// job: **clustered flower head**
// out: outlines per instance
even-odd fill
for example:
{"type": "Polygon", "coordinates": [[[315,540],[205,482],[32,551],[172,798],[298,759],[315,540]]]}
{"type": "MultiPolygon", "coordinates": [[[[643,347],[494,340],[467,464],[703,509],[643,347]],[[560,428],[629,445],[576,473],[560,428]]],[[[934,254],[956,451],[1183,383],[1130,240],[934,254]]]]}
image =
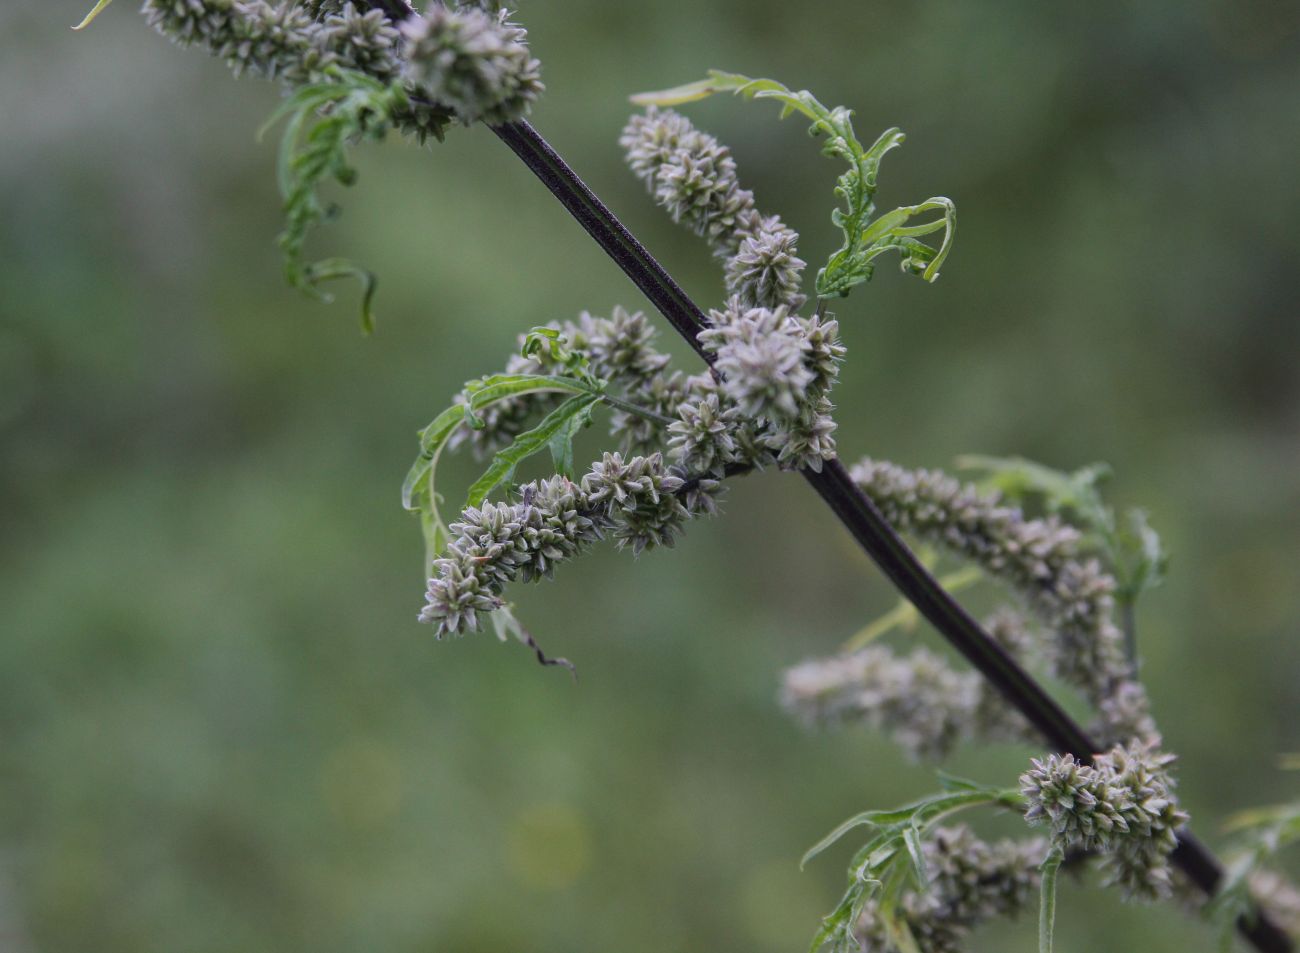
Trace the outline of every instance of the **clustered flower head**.
{"type": "Polygon", "coordinates": [[[540,64],[529,52],[524,29],[509,21],[505,11],[495,15],[473,6],[455,10],[434,3],[423,16],[409,18],[401,27],[405,42],[405,79],[438,103],[451,109],[461,121],[469,125],[481,119],[491,124],[503,124],[520,119],[541,95],[540,64]]]}
{"type": "Polygon", "coordinates": [[[397,75],[398,34],[378,10],[364,13],[349,4],[327,2],[311,4],[273,3],[268,0],[145,0],[143,11],[149,24],[181,45],[201,45],[225,60],[237,74],[249,72],[295,85],[322,79],[330,66],[361,71],[387,82],[397,75]]]}
{"type": "MultiPolygon", "coordinates": [[[[855,653],[804,662],[786,671],[780,696],[784,707],[808,726],[829,727],[861,724],[885,733],[914,761],[939,761],[962,739],[1025,741],[1033,737],[1027,723],[997,695],[978,673],[957,671],[942,657],[921,647],[901,656],[884,646],[874,645],[855,653]]],[[[1009,618],[1000,619],[1000,632],[1015,624],[1009,618]]]]}
{"type": "Polygon", "coordinates": [[[753,192],[740,187],[733,156],[716,138],[695,128],[689,120],[674,111],[652,108],[630,119],[620,139],[630,168],[672,218],[706,239],[716,256],[725,260],[724,269],[727,291],[749,306],[800,308],[806,299],[799,291],[804,263],[797,255],[798,234],[775,215],[765,216],[755,207],[753,192]]]}
{"type": "MultiPolygon", "coordinates": [[[[900,917],[923,953],[961,953],[970,930],[991,919],[1016,917],[1030,905],[1039,884],[1038,867],[1047,849],[1042,840],[982,842],[967,826],[938,827],[922,847],[930,882],[927,890],[906,892],[894,916],[900,917]]],[[[863,953],[893,953],[898,949],[877,901],[868,902],[855,930],[863,953]]]]}
{"type": "Polygon", "coordinates": [[[435,562],[420,620],[435,625],[437,637],[479,630],[483,616],[505,605],[501,595],[506,585],[517,580],[526,582],[551,577],[557,564],[573,558],[605,535],[611,535],[620,547],[631,546],[637,554],[648,548],[673,545],[682,524],[694,514],[678,496],[688,487],[685,478],[665,465],[661,454],[625,459],[619,453],[605,453],[578,484],[560,475],[521,486],[518,502],[487,503],[466,509],[449,528],[455,539],[435,562]]]}
{"type": "Polygon", "coordinates": [[[1017,508],[1004,505],[996,494],[984,494],[939,471],[906,469],[888,462],[865,459],[851,469],[852,478],[894,526],[942,546],[974,562],[1015,589],[1055,635],[1048,656],[1055,674],[1082,689],[1103,718],[1103,733],[1110,741],[1157,737],[1143,686],[1135,681],[1122,649],[1122,636],[1114,621],[1114,581],[1096,559],[1079,556],[1080,532],[1052,517],[1028,520],[1017,508]]]}
{"type": "Polygon", "coordinates": [[[1077,847],[1102,853],[1112,883],[1119,885],[1128,898],[1155,899],[1169,895],[1172,883],[1169,856],[1177,845],[1177,832],[1189,818],[1178,806],[1173,792],[1174,782],[1168,769],[1174,758],[1147,744],[1137,742],[1097,755],[1091,765],[1076,760],[1072,754],[1053,755],[1031,761],[1031,768],[1020,777],[1020,789],[1027,802],[1025,817],[1029,823],[1049,825],[1054,843],[1063,848],[1077,847]]]}
{"type": "Polygon", "coordinates": [[[143,11],[150,25],[182,45],[200,45],[224,59],[237,74],[251,73],[284,82],[292,87],[331,80],[335,69],[355,70],[388,85],[403,78],[416,94],[393,119],[405,130],[422,138],[441,135],[450,113],[467,124],[482,119],[495,124],[520,119],[543,92],[538,61],[529,54],[524,29],[509,21],[506,11],[491,13],[472,5],[453,9],[439,3],[395,28],[380,10],[365,10],[347,0],[307,0],[301,3],[264,0],[145,0],[143,11]]]}
{"type": "Polygon", "coordinates": [[[817,317],[805,318],[790,313],[784,305],[775,308],[747,307],[734,295],[722,310],[710,311],[711,326],[697,335],[704,347],[715,355],[714,370],[722,377],[721,393],[755,429],[755,438],[783,467],[821,469],[823,461],[835,458],[833,408],[827,395],[836,378],[845,351],[838,338],[838,322],[817,317]]]}

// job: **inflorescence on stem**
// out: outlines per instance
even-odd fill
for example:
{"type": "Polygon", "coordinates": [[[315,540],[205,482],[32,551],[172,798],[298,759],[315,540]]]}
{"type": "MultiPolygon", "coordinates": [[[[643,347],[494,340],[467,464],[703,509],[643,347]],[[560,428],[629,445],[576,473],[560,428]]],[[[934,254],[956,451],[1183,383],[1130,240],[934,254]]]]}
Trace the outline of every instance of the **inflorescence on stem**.
{"type": "MultiPolygon", "coordinates": [[[[713,71],[705,81],[635,98],[647,110],[630,118],[619,140],[633,174],[671,218],[699,236],[718,262],[723,293],[707,313],[695,306],[530,127],[519,122],[544,89],[524,31],[498,4],[432,3],[420,14],[400,0],[145,0],[142,11],[152,27],[184,46],[203,47],[235,71],[277,81],[287,88],[280,172],[287,224],[280,240],[289,279],[304,290],[346,275],[364,281],[366,326],[375,277],[343,259],[303,260],[307,232],[327,217],[315,189],[328,180],[353,183],[348,147],[399,130],[423,141],[441,140],[452,125],[486,122],[499,131],[672,320],[710,366],[702,374],[673,369],[645,315],[625,309],[532,327],[499,372],[468,381],[424,431],[402,497],[425,531],[429,573],[421,619],[440,637],[477,631],[488,618],[545,657],[509,612],[508,587],[546,578],[605,538],[638,554],[673,545],[691,518],[715,514],[725,480],[770,466],[805,473],[864,545],[874,533],[902,556],[935,620],[965,615],[896,538],[894,528],[965,566],[969,581],[996,583],[1010,600],[982,626],[963,621],[979,672],[963,671],[930,650],[870,644],[791,668],[783,682],[784,706],[811,727],[861,723],[888,734],[913,758],[936,762],[963,741],[1038,743],[1046,709],[1071,738],[1087,738],[1021,669],[1037,665],[1077,690],[1094,709],[1106,752],[1060,752],[1033,759],[1016,792],[943,778],[944,792],[894,812],[869,811],[841,826],[813,854],[859,826],[871,834],[850,865],[850,888],[813,943],[837,951],[951,951],[982,921],[1021,913],[1036,887],[1042,890],[1040,934],[1050,948],[1057,869],[1070,857],[1094,858],[1128,899],[1158,900],[1172,893],[1177,862],[1205,888],[1218,876],[1214,861],[1181,832],[1187,822],[1136,665],[1133,602],[1161,574],[1164,554],[1141,513],[1126,538],[1092,486],[1019,461],[1018,478],[1047,495],[1047,515],[1027,517],[1022,498],[962,483],[945,474],[865,458],[847,474],[838,462],[831,392],[847,353],[829,304],[872,278],[876,258],[897,252],[903,271],[933,282],[952,247],[956,207],[941,196],[876,215],[881,159],[904,142],[900,130],[887,129],[870,145],[858,139],[848,110],[770,80],[713,71]],[[843,244],[817,272],[808,305],[798,234],[777,215],[760,211],[727,147],[669,107],[721,92],[774,101],[808,120],[826,155],[844,162],[832,218],[843,244]],[[939,826],[953,812],[981,804],[1019,811],[1030,824],[1048,826],[1049,838],[988,843],[966,826],[939,826]],[[463,449],[488,464],[447,523],[436,481],[440,458],[463,449]],[[608,443],[585,469],[575,467],[575,440],[606,410],[608,443]],[[520,480],[520,466],[542,453],[551,459],[550,475],[520,480]]],[[[1262,950],[1288,949],[1270,921],[1237,921],[1262,950]]],[[[1286,898],[1286,889],[1261,885],[1259,894],[1286,898]]],[[[1249,893],[1229,914],[1249,914],[1249,893]]]]}

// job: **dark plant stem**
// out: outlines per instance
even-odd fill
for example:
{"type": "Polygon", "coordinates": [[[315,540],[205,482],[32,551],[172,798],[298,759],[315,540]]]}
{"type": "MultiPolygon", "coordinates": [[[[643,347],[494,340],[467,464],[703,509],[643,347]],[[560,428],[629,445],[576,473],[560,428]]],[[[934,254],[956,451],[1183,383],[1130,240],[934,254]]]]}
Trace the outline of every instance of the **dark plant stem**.
{"type": "MultiPolygon", "coordinates": [[[[804,470],[803,475],[878,566],[920,613],[1042,734],[1052,748],[1089,762],[1099,746],[1003,648],[952,597],[916,557],[866,494],[855,484],[839,460],[827,462],[820,473],[804,470]]],[[[711,358],[695,338],[705,319],[701,310],[642,245],[528,122],[518,122],[491,129],[513,150],[706,362],[711,358]]],[[[1186,829],[1171,859],[1206,896],[1213,896],[1224,873],[1217,859],[1186,829]]],[[[1262,913],[1254,919],[1243,917],[1236,923],[1240,932],[1260,953],[1293,953],[1291,939],[1262,913]]]]}
{"type": "MultiPolygon", "coordinates": [[[[1013,658],[948,593],[918,559],[838,460],[831,460],[817,473],[804,469],[803,475],[882,571],[923,616],[1041,733],[1051,747],[1090,763],[1099,746],[1013,658]]],[[[712,360],[695,336],[705,325],[704,313],[646,249],[531,125],[525,121],[490,128],[528,167],[707,363],[712,360]]],[[[1213,896],[1224,873],[1217,859],[1189,831],[1183,831],[1171,860],[1208,896],[1213,896]]],[[[1261,953],[1294,953],[1290,938],[1262,913],[1254,918],[1240,917],[1237,930],[1261,953]]],[[[404,0],[366,0],[398,21],[412,12],[404,0]]]]}

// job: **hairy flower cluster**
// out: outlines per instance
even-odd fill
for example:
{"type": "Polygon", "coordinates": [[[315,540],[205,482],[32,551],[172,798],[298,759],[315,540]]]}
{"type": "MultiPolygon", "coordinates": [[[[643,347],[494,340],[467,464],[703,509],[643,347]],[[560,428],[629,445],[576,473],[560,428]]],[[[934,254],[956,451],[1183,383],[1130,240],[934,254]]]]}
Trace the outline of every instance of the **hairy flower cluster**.
{"type": "Polygon", "coordinates": [[[900,657],[885,646],[872,646],[854,654],[805,662],[786,671],[782,693],[783,706],[807,724],[825,726],[861,722],[887,734],[915,760],[935,761],[947,755],[970,727],[969,717],[976,707],[980,690],[978,674],[957,672],[942,658],[922,648],[900,657]]]}
{"type": "Polygon", "coordinates": [[[491,124],[504,124],[522,118],[544,89],[540,79],[540,64],[529,52],[524,29],[509,21],[505,11],[495,15],[473,6],[454,10],[441,4],[432,4],[424,15],[407,19],[401,28],[405,41],[405,78],[410,84],[441,105],[447,107],[466,125],[481,119],[491,124]]]}
{"type": "Polygon", "coordinates": [[[1104,720],[1105,735],[1114,740],[1155,737],[1144,689],[1135,681],[1123,653],[1121,634],[1114,621],[1114,581],[1095,559],[1083,559],[1079,553],[1080,532],[1054,518],[1028,519],[1017,509],[1003,504],[997,495],[982,493],[939,471],[909,470],[891,463],[865,459],[851,469],[852,478],[899,530],[916,534],[974,562],[1018,591],[1056,636],[1049,657],[1056,675],[1083,689],[1104,720]]]}
{"type": "Polygon", "coordinates": [[[695,128],[689,120],[674,111],[652,108],[630,119],[620,139],[630,168],[672,218],[706,239],[717,257],[723,259],[727,291],[749,306],[800,308],[806,298],[799,292],[804,262],[796,256],[798,234],[777,216],[764,216],[755,206],[753,193],[740,186],[733,157],[714,137],[695,128]]]}
{"type": "MultiPolygon", "coordinates": [[[[938,761],[947,756],[958,742],[967,739],[1024,741],[1034,737],[1028,724],[975,672],[959,672],[939,656],[921,647],[901,656],[884,646],[871,646],[856,653],[806,661],[785,671],[781,695],[782,705],[806,725],[821,727],[862,724],[886,734],[914,761],[938,761]]],[[[997,617],[997,632],[1005,635],[1013,626],[1018,634],[1021,628],[1009,615],[997,617]]]]}
{"type": "Polygon", "coordinates": [[[748,422],[760,425],[756,433],[762,446],[774,454],[779,465],[789,468],[807,467],[820,472],[823,461],[835,458],[834,424],[828,393],[835,380],[845,351],[838,338],[838,322],[817,317],[805,318],[791,314],[784,305],[773,309],[745,306],[734,296],[723,310],[710,311],[711,326],[697,335],[704,347],[715,355],[714,368],[722,377],[721,392],[748,422]]]}
{"type": "Polygon", "coordinates": [[[398,32],[387,23],[381,11],[362,12],[350,4],[322,3],[303,5],[255,0],[145,0],[143,11],[148,22],[161,33],[183,45],[200,45],[226,60],[236,74],[251,73],[297,85],[321,79],[330,66],[362,71],[383,81],[392,81],[398,74],[398,32]]]}
{"type": "Polygon", "coordinates": [[[323,17],[319,45],[334,61],[365,73],[385,83],[391,83],[397,79],[401,70],[401,63],[398,55],[400,35],[380,10],[361,11],[350,5],[344,5],[340,12],[323,17]]]}
{"type": "Polygon", "coordinates": [[[1111,883],[1119,885],[1128,898],[1157,899],[1170,894],[1172,880],[1169,856],[1177,845],[1177,832],[1189,818],[1180,810],[1173,792],[1174,782],[1168,769],[1174,758],[1145,743],[1132,743],[1096,756],[1092,766],[1078,761],[1071,755],[1052,755],[1031,761],[1031,768],[1020,777],[1020,787],[1027,803],[1025,816],[1028,823],[1049,825],[1054,843],[1064,848],[1075,847],[1102,852],[1111,883]]]}
{"type": "Polygon", "coordinates": [[[150,25],[182,45],[200,45],[224,59],[237,74],[250,73],[285,82],[290,87],[336,79],[338,69],[355,70],[388,85],[403,79],[417,93],[390,117],[405,132],[424,140],[430,136],[441,138],[452,116],[467,124],[480,119],[499,124],[520,118],[542,92],[539,62],[528,53],[525,30],[508,20],[506,12],[489,13],[475,5],[452,9],[439,3],[395,29],[382,12],[345,0],[311,0],[275,3],[270,0],[145,0],[143,11],[150,25]]]}
{"type": "MultiPolygon", "coordinates": [[[[984,842],[975,836],[967,826],[938,827],[922,847],[930,882],[927,891],[905,893],[896,913],[924,953],[960,953],[970,930],[991,919],[1016,917],[1030,905],[1039,884],[1038,867],[1047,849],[1042,840],[984,842]]],[[[855,930],[863,953],[893,953],[898,949],[877,901],[868,902],[855,930]]]]}
{"type": "Polygon", "coordinates": [[[684,478],[666,467],[660,454],[624,460],[619,453],[606,453],[577,484],[561,475],[521,486],[519,503],[489,503],[467,509],[449,528],[455,538],[434,562],[425,605],[418,619],[436,626],[437,638],[480,629],[483,615],[502,607],[504,586],[517,580],[526,582],[551,577],[557,564],[573,558],[604,535],[612,535],[620,547],[631,546],[636,554],[654,546],[672,546],[681,526],[693,514],[678,496],[687,487],[684,478]]]}

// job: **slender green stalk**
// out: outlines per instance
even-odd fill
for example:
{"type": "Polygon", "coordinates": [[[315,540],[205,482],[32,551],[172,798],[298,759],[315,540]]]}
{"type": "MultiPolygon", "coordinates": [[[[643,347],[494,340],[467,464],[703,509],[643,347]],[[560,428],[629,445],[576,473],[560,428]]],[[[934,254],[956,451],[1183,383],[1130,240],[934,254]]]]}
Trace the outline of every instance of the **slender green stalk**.
{"type": "Polygon", "coordinates": [[[602,401],[610,406],[636,415],[648,420],[667,426],[675,422],[675,419],[625,400],[606,393],[601,395],[602,401]]]}
{"type": "Polygon", "coordinates": [[[1057,876],[1064,857],[1062,849],[1054,845],[1040,867],[1041,881],[1040,892],[1039,941],[1039,953],[1052,953],[1056,903],[1057,876]]]}

